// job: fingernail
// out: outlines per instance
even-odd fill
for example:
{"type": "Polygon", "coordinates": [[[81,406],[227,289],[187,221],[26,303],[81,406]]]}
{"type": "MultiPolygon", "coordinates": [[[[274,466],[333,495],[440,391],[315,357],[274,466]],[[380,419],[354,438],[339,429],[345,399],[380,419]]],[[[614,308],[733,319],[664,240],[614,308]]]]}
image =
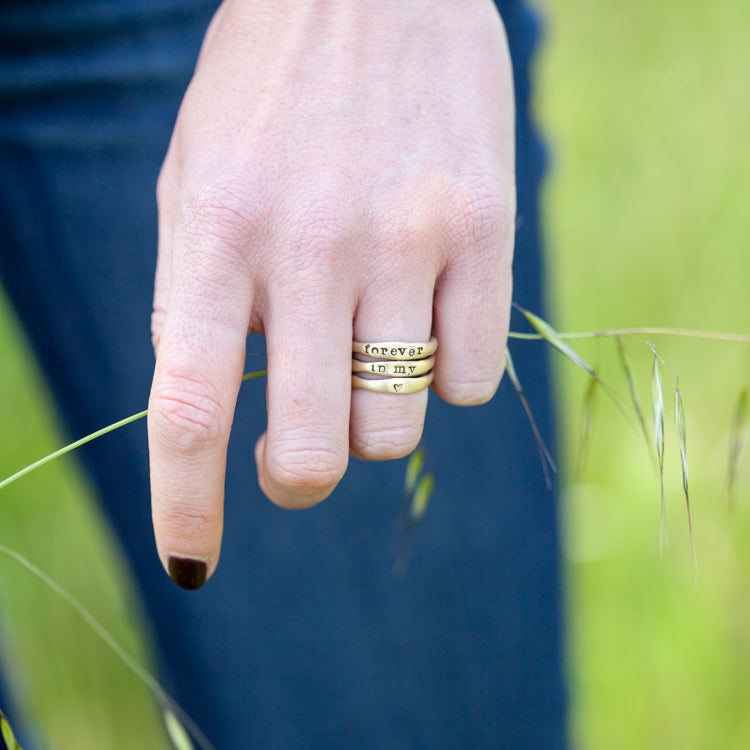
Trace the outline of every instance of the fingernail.
{"type": "Polygon", "coordinates": [[[168,571],[173,582],[182,588],[188,590],[197,590],[205,583],[207,575],[207,565],[205,561],[192,558],[174,556],[170,556],[168,560],[168,571]]]}

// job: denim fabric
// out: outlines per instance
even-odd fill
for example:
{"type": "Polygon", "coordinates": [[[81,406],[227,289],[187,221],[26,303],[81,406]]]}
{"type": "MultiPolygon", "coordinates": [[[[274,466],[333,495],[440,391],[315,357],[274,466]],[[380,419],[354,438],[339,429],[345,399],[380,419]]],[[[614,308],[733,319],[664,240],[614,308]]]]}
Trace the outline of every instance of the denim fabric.
{"type": "MultiPolygon", "coordinates": [[[[212,580],[197,593],[180,591],[166,578],[155,553],[150,519],[145,425],[137,423],[93,443],[80,451],[136,576],[158,642],[163,683],[219,748],[498,748],[553,750],[565,746],[556,512],[524,413],[506,379],[491,404],[466,410],[452,407],[431,396],[424,438],[428,465],[436,474],[436,491],[417,535],[406,576],[394,577],[392,536],[404,480],[405,461],[374,464],[353,461],[346,477],[330,499],[310,512],[288,513],[270,504],[258,490],[251,450],[265,423],[264,385],[252,381],[242,387],[229,452],[222,562],[212,580]]],[[[22,320],[71,435],[79,436],[145,407],[153,365],[148,326],[156,242],[155,180],[213,3],[196,0],[21,0],[0,5],[0,277],[22,320]]],[[[524,307],[543,312],[537,198],[544,157],[529,114],[529,66],[538,28],[532,15],[515,0],[499,4],[510,36],[518,104],[517,166],[519,221],[516,250],[514,299],[524,307]]],[[[513,355],[544,435],[553,436],[547,365],[541,348],[519,345],[513,355]]],[[[254,336],[248,351],[262,351],[263,340],[254,336]]]]}

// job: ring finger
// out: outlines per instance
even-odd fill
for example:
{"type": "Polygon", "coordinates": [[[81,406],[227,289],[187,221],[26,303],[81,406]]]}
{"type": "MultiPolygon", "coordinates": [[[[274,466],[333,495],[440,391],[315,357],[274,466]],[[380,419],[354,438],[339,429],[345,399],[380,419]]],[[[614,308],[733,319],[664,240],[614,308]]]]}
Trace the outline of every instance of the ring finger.
{"type": "MultiPolygon", "coordinates": [[[[400,364],[408,371],[408,363],[396,362],[353,376],[359,378],[374,378],[380,370],[381,377],[398,378],[388,382],[396,388],[389,388],[384,392],[376,392],[363,387],[355,387],[352,392],[350,424],[350,451],[352,455],[369,460],[389,460],[407,455],[416,448],[421,438],[428,396],[427,387],[413,393],[411,386],[419,381],[427,386],[431,377],[422,373],[401,382],[402,373],[397,370],[400,364]]],[[[424,273],[402,274],[390,283],[385,283],[382,277],[376,288],[370,287],[360,301],[354,321],[354,335],[356,341],[374,344],[382,342],[399,342],[421,344],[429,341],[432,323],[432,304],[434,281],[426,281],[424,273]]],[[[409,358],[408,349],[402,356],[409,358]]],[[[376,354],[372,359],[383,359],[376,354]]]]}

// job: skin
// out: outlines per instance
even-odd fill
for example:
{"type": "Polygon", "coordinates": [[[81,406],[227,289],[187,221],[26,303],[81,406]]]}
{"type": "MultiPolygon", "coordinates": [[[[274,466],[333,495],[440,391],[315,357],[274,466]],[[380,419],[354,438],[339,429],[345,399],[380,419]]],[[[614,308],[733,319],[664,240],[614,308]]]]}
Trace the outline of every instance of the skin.
{"type": "Polygon", "coordinates": [[[432,389],[453,405],[475,405],[491,399],[501,379],[509,317],[515,208],[512,76],[504,29],[491,0],[225,0],[209,27],[193,80],[186,92],[158,183],[159,245],[152,330],[157,358],[149,406],[153,522],[159,555],[166,568],[170,555],[205,561],[209,577],[218,563],[221,540],[226,449],[244,364],[247,332],[265,333],[268,353],[267,428],[254,449],[260,487],[274,503],[289,509],[307,507],[326,499],[343,476],[350,454],[377,461],[402,457],[417,447],[422,431],[428,391],[398,397],[350,389],[351,341],[426,341],[432,333],[440,340],[432,389]]]}

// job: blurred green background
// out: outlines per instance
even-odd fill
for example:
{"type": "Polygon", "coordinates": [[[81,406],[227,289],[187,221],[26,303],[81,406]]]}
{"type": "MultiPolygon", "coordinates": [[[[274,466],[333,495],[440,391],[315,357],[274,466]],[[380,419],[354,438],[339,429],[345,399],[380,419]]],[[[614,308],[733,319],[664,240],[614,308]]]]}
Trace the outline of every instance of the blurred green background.
{"type": "MultiPolygon", "coordinates": [[[[750,4],[745,0],[660,0],[545,0],[538,4],[546,19],[545,43],[537,66],[537,111],[552,154],[544,200],[553,322],[560,331],[579,331],[636,326],[667,326],[750,333],[748,228],[750,221],[750,4]]],[[[750,468],[744,453],[733,504],[726,493],[731,418],[737,397],[750,378],[747,344],[652,336],[661,354],[678,375],[686,407],[693,524],[700,574],[695,584],[672,413],[674,376],[663,370],[667,404],[665,478],[669,547],[659,556],[659,479],[640,431],[600,394],[593,406],[593,433],[584,468],[578,469],[584,375],[559,357],[557,361],[564,491],[560,503],[568,607],[567,622],[572,745],[579,750],[750,748],[750,468]]],[[[163,740],[154,706],[128,672],[66,605],[13,561],[0,554],[0,654],[55,748],[157,748],[163,740]]],[[[75,461],[64,460],[4,490],[0,499],[0,542],[27,556],[74,593],[137,659],[148,659],[148,640],[136,637],[131,624],[138,619],[126,574],[105,565],[112,547],[75,461]]],[[[50,414],[48,397],[7,307],[0,303],[0,479],[61,444],[63,440],[50,414]]],[[[616,389],[627,392],[611,339],[574,344],[616,389]]],[[[643,343],[627,342],[643,400],[649,413],[651,354],[643,343]]]]}

